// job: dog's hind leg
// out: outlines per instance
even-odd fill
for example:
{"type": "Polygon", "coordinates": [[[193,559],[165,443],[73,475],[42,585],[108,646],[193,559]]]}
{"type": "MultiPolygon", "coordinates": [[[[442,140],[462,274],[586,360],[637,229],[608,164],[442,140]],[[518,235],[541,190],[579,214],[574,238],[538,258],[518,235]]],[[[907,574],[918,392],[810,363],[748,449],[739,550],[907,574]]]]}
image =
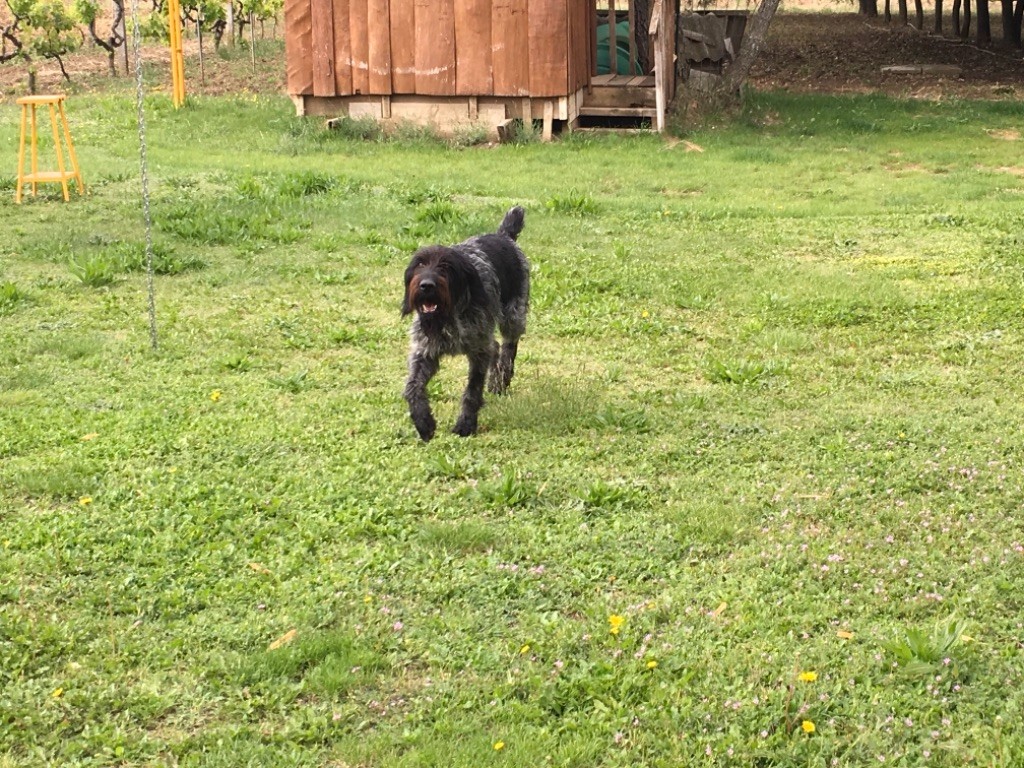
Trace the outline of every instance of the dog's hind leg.
{"type": "Polygon", "coordinates": [[[483,388],[494,357],[492,345],[488,345],[483,350],[469,354],[469,375],[467,385],[462,398],[460,414],[453,429],[454,433],[464,437],[474,434],[477,429],[477,419],[479,411],[483,404],[483,388]]]}
{"type": "Polygon", "coordinates": [[[495,352],[488,383],[489,391],[495,394],[503,394],[507,389],[513,377],[519,339],[526,329],[527,297],[523,298],[506,306],[505,313],[505,319],[499,326],[502,338],[500,347],[495,343],[495,352]]]}
{"type": "Polygon", "coordinates": [[[518,339],[514,340],[503,340],[502,344],[497,348],[490,371],[488,387],[493,394],[504,394],[508,387],[514,374],[514,365],[518,347],[518,339]]]}
{"type": "Polygon", "coordinates": [[[409,375],[404,392],[404,396],[408,403],[411,418],[418,433],[422,440],[429,441],[434,436],[436,429],[436,421],[432,414],[430,407],[426,389],[428,383],[437,372],[439,368],[439,359],[419,352],[412,352],[409,357],[409,375]]]}

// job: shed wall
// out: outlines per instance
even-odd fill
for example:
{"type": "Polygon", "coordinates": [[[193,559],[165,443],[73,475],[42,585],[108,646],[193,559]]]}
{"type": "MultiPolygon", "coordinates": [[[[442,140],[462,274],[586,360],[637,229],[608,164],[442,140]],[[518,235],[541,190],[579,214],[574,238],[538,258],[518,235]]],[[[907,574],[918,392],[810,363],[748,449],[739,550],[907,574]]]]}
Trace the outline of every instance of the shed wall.
{"type": "Polygon", "coordinates": [[[307,96],[398,95],[552,97],[573,93],[586,85],[590,77],[589,56],[592,0],[285,0],[287,76],[288,93],[307,96]]]}

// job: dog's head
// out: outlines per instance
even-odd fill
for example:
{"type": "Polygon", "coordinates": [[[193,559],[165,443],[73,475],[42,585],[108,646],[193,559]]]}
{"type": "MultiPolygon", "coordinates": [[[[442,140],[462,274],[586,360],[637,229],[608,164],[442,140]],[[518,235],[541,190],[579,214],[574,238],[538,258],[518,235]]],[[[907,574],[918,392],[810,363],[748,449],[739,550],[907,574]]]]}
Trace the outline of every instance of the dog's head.
{"type": "Polygon", "coordinates": [[[483,294],[483,287],[475,270],[463,255],[453,249],[442,246],[428,246],[417,251],[413,256],[405,272],[405,291],[401,311],[404,316],[416,311],[423,328],[440,327],[476,296],[483,294]]]}

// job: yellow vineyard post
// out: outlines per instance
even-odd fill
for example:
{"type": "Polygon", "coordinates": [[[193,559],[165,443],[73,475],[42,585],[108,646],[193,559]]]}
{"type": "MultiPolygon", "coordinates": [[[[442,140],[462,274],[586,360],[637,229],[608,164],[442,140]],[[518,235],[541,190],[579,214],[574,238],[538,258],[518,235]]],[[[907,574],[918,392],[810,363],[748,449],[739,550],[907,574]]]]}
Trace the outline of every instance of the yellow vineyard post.
{"type": "Polygon", "coordinates": [[[182,47],[182,32],[180,0],[168,0],[168,17],[171,59],[172,91],[172,102],[176,108],[181,107],[185,100],[185,86],[184,61],[182,47]]]}

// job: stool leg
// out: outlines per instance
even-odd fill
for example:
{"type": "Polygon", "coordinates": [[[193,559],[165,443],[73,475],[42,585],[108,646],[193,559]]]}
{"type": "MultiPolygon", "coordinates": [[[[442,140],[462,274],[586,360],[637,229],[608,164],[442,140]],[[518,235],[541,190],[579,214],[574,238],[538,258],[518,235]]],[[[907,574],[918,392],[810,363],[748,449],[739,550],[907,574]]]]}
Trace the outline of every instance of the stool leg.
{"type": "Polygon", "coordinates": [[[37,192],[37,182],[34,180],[38,172],[37,126],[36,104],[31,105],[31,132],[30,136],[31,146],[31,168],[32,180],[31,185],[32,191],[32,195],[35,196],[37,192]]]}
{"type": "Polygon", "coordinates": [[[25,155],[26,133],[28,118],[28,109],[27,105],[22,105],[21,115],[20,132],[19,158],[18,165],[18,176],[15,200],[16,204],[21,204],[24,173],[25,155]]]}
{"type": "Polygon", "coordinates": [[[49,111],[54,143],[54,147],[63,194],[65,202],[69,202],[70,198],[65,167],[58,129],[58,120],[57,111],[54,105],[50,103],[49,111]]]}
{"type": "Polygon", "coordinates": [[[78,162],[63,105],[63,100],[58,104],[65,140],[75,180],[76,180],[79,194],[84,194],[85,190],[84,183],[78,162]]]}

